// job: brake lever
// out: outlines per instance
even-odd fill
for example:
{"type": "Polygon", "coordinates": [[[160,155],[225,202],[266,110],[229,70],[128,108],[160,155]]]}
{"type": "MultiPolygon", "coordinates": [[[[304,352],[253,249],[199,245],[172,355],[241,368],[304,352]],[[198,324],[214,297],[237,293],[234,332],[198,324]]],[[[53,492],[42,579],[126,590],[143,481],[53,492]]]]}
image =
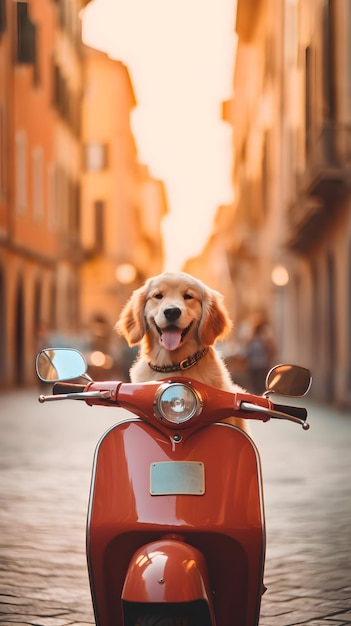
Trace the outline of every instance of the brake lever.
{"type": "Polygon", "coordinates": [[[310,424],[303,420],[297,417],[288,414],[263,407],[251,403],[245,402],[240,403],[240,409],[252,412],[259,412],[267,414],[271,417],[277,419],[282,419],[294,422],[302,426],[303,430],[307,431],[310,427],[310,424]]]}
{"type": "Polygon", "coordinates": [[[109,399],[112,397],[112,393],[109,389],[104,391],[94,391],[80,392],[67,394],[47,395],[49,396],[41,395],[38,398],[38,402],[43,403],[49,401],[61,400],[72,399],[81,400],[85,400],[91,398],[109,399]]]}

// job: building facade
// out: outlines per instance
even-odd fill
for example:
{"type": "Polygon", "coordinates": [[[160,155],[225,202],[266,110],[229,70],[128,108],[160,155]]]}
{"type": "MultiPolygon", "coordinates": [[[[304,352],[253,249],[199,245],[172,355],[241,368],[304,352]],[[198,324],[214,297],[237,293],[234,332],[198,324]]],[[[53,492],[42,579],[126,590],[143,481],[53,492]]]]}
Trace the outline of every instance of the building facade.
{"type": "Polygon", "coordinates": [[[295,355],[300,344],[314,375],[314,392],[320,399],[348,406],[351,400],[351,155],[350,147],[351,93],[350,61],[351,7],[347,0],[336,1],[330,0],[308,4],[301,2],[286,6],[286,32],[291,18],[296,25],[296,36],[285,56],[285,85],[291,76],[295,77],[299,117],[290,112],[291,124],[285,131],[284,148],[287,174],[294,180],[286,206],[287,230],[286,245],[294,259],[294,269],[286,298],[290,324],[295,326],[290,341],[291,351],[295,337],[295,355]]]}
{"type": "Polygon", "coordinates": [[[292,361],[310,368],[314,379],[312,394],[322,401],[349,406],[351,398],[351,190],[350,118],[351,112],[350,66],[351,6],[348,0],[316,0],[310,3],[299,0],[237,0],[236,28],[238,40],[233,81],[233,98],[223,105],[223,117],[232,127],[234,204],[221,210],[221,218],[201,257],[202,274],[211,275],[214,250],[221,250],[222,271],[217,268],[217,274],[228,279],[225,292],[230,294],[231,311],[237,328],[247,321],[263,318],[272,325],[278,349],[277,360],[292,361]]]}
{"type": "Polygon", "coordinates": [[[136,103],[127,68],[97,51],[85,49],[82,43],[80,12],[90,0],[0,0],[0,340],[0,386],[25,385],[36,381],[34,358],[38,349],[52,341],[75,345],[90,329],[92,318],[98,335],[105,323],[111,332],[120,307],[134,286],[138,286],[147,276],[160,270],[163,254],[160,231],[160,221],[167,209],[163,183],[150,177],[147,167],[138,162],[136,145],[130,127],[130,113],[136,103]]]}
{"type": "MultiPolygon", "coordinates": [[[[139,162],[136,143],[131,128],[131,115],[136,105],[135,95],[127,67],[122,63],[95,49],[85,47],[85,88],[82,113],[83,145],[82,205],[84,214],[81,225],[81,244],[84,251],[84,260],[80,274],[80,295],[82,326],[90,337],[92,352],[108,352],[116,363],[124,357],[125,341],[119,339],[113,329],[120,311],[133,290],[141,285],[147,277],[161,271],[164,259],[161,230],[161,222],[168,209],[163,183],[152,178],[147,167],[139,162]]],[[[106,366],[112,362],[108,358],[106,366]]]]}
{"type": "Polygon", "coordinates": [[[80,52],[80,22],[78,13],[85,2],[34,0],[24,2],[3,0],[1,4],[0,32],[0,279],[1,325],[1,380],[4,385],[28,383],[35,379],[34,356],[47,327],[55,329],[59,325],[74,327],[78,320],[77,295],[77,266],[81,259],[77,247],[79,239],[80,120],[80,106],[82,87],[82,68],[80,52]]]}

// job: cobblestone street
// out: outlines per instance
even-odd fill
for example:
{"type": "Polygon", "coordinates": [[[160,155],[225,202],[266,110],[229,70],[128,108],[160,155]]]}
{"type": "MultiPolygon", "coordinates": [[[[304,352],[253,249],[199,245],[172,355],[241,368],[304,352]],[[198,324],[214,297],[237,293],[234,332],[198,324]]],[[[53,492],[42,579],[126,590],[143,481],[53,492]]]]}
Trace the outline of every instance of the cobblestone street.
{"type": "MultiPolygon", "coordinates": [[[[85,558],[85,526],[92,459],[96,443],[106,428],[112,425],[121,412],[102,408],[90,408],[79,402],[38,404],[37,399],[40,390],[1,393],[0,423],[1,433],[0,465],[1,469],[0,566],[0,624],[11,626],[84,626],[94,623],[85,558]]],[[[267,531],[267,550],[265,583],[268,588],[262,602],[260,626],[344,626],[351,623],[351,414],[344,414],[307,402],[309,409],[310,430],[306,432],[292,423],[280,422],[257,423],[252,430],[261,455],[264,481],[267,531]]]]}

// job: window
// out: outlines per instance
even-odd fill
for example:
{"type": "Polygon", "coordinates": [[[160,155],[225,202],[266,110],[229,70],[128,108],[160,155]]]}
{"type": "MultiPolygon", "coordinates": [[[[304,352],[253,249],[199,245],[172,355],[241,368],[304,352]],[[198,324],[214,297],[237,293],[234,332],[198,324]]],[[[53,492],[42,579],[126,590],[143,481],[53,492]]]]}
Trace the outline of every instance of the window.
{"type": "Polygon", "coordinates": [[[103,251],[104,247],[104,230],[105,208],[105,202],[100,200],[94,202],[95,234],[95,247],[97,251],[103,251]]]}
{"type": "Polygon", "coordinates": [[[80,186],[78,182],[71,178],[69,178],[68,181],[69,192],[68,217],[68,222],[69,234],[74,238],[79,237],[80,225],[80,186]]]}
{"type": "Polygon", "coordinates": [[[47,173],[48,181],[48,227],[50,232],[56,232],[58,228],[58,220],[57,209],[58,205],[57,198],[57,165],[53,162],[49,164],[47,173]]]}
{"type": "Polygon", "coordinates": [[[80,92],[75,92],[70,89],[68,83],[59,66],[55,62],[52,65],[52,101],[53,105],[60,116],[69,126],[72,132],[78,137],[80,137],[81,127],[81,105],[80,92]]]}
{"type": "Polygon", "coordinates": [[[61,165],[57,165],[55,173],[55,193],[56,213],[58,221],[58,230],[61,232],[67,232],[68,226],[68,220],[67,216],[68,206],[68,202],[69,198],[68,193],[67,177],[63,168],[61,165]]]}
{"type": "Polygon", "coordinates": [[[336,26],[333,22],[333,3],[329,0],[325,0],[323,8],[323,91],[324,117],[329,120],[333,120],[335,116],[334,74],[333,66],[335,50],[334,52],[335,43],[333,34],[337,31],[336,26]]]}
{"type": "Polygon", "coordinates": [[[17,2],[17,63],[35,63],[36,53],[36,28],[34,24],[30,19],[28,13],[28,6],[27,2],[17,2]]]}
{"type": "Polygon", "coordinates": [[[26,169],[27,163],[27,143],[26,136],[24,131],[18,131],[16,135],[16,208],[18,213],[25,213],[27,206],[27,173],[26,169]]]}
{"type": "Polygon", "coordinates": [[[6,194],[6,171],[5,167],[6,159],[6,152],[5,121],[5,113],[4,109],[0,104],[0,199],[4,198],[6,194]]]}
{"type": "Polygon", "coordinates": [[[33,196],[32,203],[33,201],[33,218],[36,222],[42,220],[44,211],[43,200],[43,152],[41,147],[37,147],[33,150],[32,157],[32,174],[33,178],[32,182],[33,196]]]}
{"type": "Polygon", "coordinates": [[[311,144],[311,137],[312,111],[312,67],[311,48],[308,46],[305,50],[305,135],[305,145],[306,155],[308,155],[310,150],[311,144]]]}
{"type": "Polygon", "coordinates": [[[0,33],[5,32],[6,30],[7,25],[6,14],[6,0],[0,0],[0,33]]]}
{"type": "Polygon", "coordinates": [[[85,169],[88,171],[99,171],[103,170],[107,168],[107,145],[100,142],[91,142],[85,146],[85,169]]]}

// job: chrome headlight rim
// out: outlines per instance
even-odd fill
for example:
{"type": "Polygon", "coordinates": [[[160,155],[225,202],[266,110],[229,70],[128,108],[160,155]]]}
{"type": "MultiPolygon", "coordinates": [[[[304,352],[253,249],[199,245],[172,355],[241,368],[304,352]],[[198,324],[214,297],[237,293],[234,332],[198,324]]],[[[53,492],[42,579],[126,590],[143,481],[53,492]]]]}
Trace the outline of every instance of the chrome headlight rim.
{"type": "Polygon", "coordinates": [[[173,381],[169,381],[161,385],[155,394],[154,403],[154,410],[155,414],[159,420],[173,427],[180,428],[185,427],[190,425],[193,418],[198,416],[201,412],[203,407],[203,402],[201,396],[197,390],[195,390],[189,382],[173,381]],[[174,415],[174,419],[170,419],[165,410],[163,403],[165,400],[165,393],[170,390],[176,391],[175,387],[180,389],[185,390],[191,394],[193,401],[192,409],[188,411],[187,415],[181,416],[175,412],[174,415]]]}

